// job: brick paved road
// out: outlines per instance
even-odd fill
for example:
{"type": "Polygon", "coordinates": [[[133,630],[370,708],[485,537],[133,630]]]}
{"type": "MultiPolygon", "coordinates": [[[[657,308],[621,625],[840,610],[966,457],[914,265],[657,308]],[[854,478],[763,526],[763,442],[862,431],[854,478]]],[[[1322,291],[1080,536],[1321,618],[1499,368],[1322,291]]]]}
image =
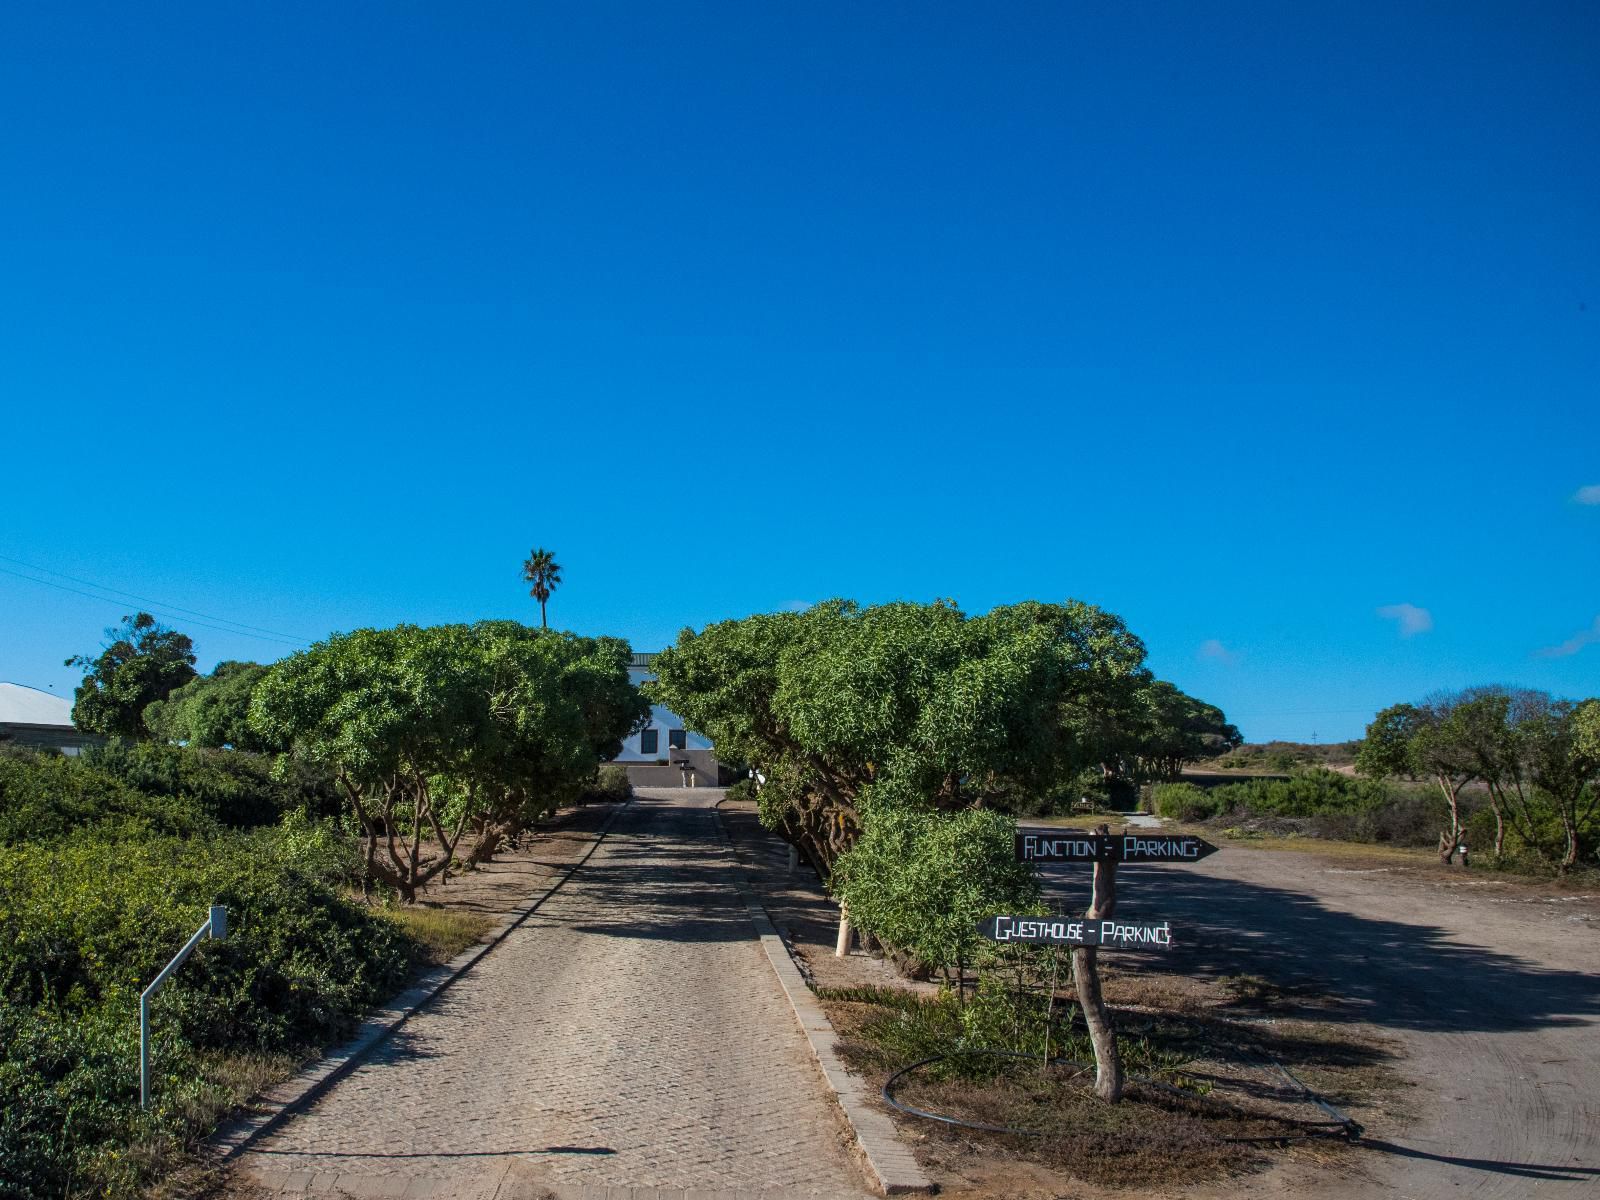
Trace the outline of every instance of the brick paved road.
{"type": "Polygon", "coordinates": [[[310,1108],[241,1155],[243,1178],[277,1191],[343,1192],[358,1196],[532,1196],[545,1184],[562,1197],[621,1195],[630,1186],[641,1196],[765,1194],[841,1198],[867,1194],[839,1121],[733,886],[706,792],[647,791],[621,814],[606,842],[572,880],[474,968],[310,1108]]]}

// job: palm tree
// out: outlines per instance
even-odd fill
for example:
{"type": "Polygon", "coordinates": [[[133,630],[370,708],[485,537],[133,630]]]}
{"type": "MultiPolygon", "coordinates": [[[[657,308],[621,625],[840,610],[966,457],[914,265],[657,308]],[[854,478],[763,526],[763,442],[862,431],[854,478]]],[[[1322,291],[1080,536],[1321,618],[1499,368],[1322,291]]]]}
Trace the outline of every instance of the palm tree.
{"type": "Polygon", "coordinates": [[[541,611],[541,626],[547,628],[546,605],[551,594],[561,583],[561,567],[555,560],[553,553],[542,548],[532,550],[523,565],[523,579],[531,584],[530,595],[539,602],[541,611]]]}

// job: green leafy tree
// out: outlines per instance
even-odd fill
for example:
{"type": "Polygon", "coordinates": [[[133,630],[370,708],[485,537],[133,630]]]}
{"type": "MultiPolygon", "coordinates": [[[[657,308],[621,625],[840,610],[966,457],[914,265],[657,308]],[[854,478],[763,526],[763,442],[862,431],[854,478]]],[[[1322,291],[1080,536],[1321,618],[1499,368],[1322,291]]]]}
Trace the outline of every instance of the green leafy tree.
{"type": "Polygon", "coordinates": [[[1580,703],[1553,699],[1541,693],[1530,705],[1521,727],[1528,774],[1536,790],[1551,804],[1560,825],[1562,842],[1558,866],[1564,872],[1578,865],[1585,835],[1593,836],[1592,822],[1600,802],[1600,746],[1596,746],[1600,700],[1592,699],[1580,703]]]}
{"type": "Polygon", "coordinates": [[[474,861],[480,860],[539,813],[576,797],[605,757],[649,711],[628,680],[626,643],[532,630],[515,622],[483,622],[473,625],[407,626],[339,635],[278,663],[256,687],[249,720],[260,733],[331,769],[365,837],[365,874],[413,900],[418,889],[449,870],[464,831],[475,833],[474,861]]]}
{"type": "Polygon", "coordinates": [[[1507,831],[1514,831],[1522,843],[1541,857],[1548,856],[1540,834],[1539,798],[1532,788],[1529,772],[1529,721],[1542,712],[1548,696],[1529,690],[1490,686],[1464,689],[1452,714],[1452,728],[1475,774],[1487,787],[1495,828],[1492,856],[1498,861],[1504,857],[1507,831]]]}
{"type": "Polygon", "coordinates": [[[153,702],[144,712],[145,725],[157,738],[203,748],[227,748],[258,752],[274,750],[249,724],[248,717],[253,689],[267,673],[268,667],[251,662],[225,661],[217,665],[209,676],[198,677],[176,689],[166,699],[153,702]]]}
{"type": "Polygon", "coordinates": [[[688,631],[656,659],[657,678],[646,691],[716,742],[722,754],[747,762],[766,779],[761,792],[762,821],[795,843],[824,872],[854,843],[862,828],[861,804],[869,792],[879,805],[956,811],[974,807],[1007,807],[1022,795],[1046,791],[1101,760],[1103,712],[1131,708],[1133,695],[1150,677],[1142,668],[1143,646],[1117,618],[1091,605],[1023,603],[970,619],[951,603],[899,603],[863,608],[849,601],[830,601],[802,612],[762,615],[688,631]]]}
{"type": "Polygon", "coordinates": [[[149,736],[143,717],[148,705],[168,698],[174,691],[196,678],[194,646],[190,637],[164,627],[148,612],[124,617],[121,625],[106,630],[107,643],[97,656],[80,655],[67,659],[64,665],[80,667],[86,672],[74,695],[73,722],[79,729],[109,737],[136,739],[149,736]]]}
{"type": "Polygon", "coordinates": [[[561,567],[555,560],[553,553],[542,548],[534,548],[523,564],[523,580],[531,585],[529,594],[539,602],[541,613],[541,627],[547,627],[546,606],[551,594],[561,583],[561,567]]]}
{"type": "Polygon", "coordinates": [[[1356,758],[1357,771],[1371,778],[1380,779],[1391,776],[1415,778],[1419,771],[1414,752],[1413,740],[1421,719],[1421,713],[1415,705],[1403,703],[1388,707],[1378,713],[1368,726],[1356,758]]]}
{"type": "Polygon", "coordinates": [[[1131,710],[1105,712],[1107,730],[1104,742],[1110,752],[1105,767],[1108,777],[1133,783],[1178,781],[1185,764],[1226,753],[1243,744],[1239,730],[1227,721],[1222,709],[1186,694],[1168,681],[1152,680],[1136,692],[1131,710]]]}

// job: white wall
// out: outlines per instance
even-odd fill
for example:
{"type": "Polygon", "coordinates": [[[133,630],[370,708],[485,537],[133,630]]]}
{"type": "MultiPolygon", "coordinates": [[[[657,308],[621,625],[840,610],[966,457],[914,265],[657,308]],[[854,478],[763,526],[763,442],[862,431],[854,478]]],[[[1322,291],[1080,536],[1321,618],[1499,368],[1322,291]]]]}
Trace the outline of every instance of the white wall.
{"type": "MultiPolygon", "coordinates": [[[[658,732],[657,752],[650,755],[643,754],[640,749],[641,735],[635,734],[624,740],[622,751],[614,761],[622,763],[651,763],[667,760],[669,753],[668,730],[685,728],[683,720],[662,706],[652,706],[650,726],[658,732]]],[[[687,735],[687,747],[691,749],[712,750],[711,740],[691,731],[687,735]]],[[[654,677],[642,668],[630,668],[630,680],[637,685],[654,677]]]]}

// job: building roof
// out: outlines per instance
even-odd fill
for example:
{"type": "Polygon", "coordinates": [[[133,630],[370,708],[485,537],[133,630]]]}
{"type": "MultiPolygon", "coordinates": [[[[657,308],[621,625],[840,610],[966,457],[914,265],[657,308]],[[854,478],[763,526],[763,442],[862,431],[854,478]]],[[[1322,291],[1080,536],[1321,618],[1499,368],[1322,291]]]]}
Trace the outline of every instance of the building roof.
{"type": "Polygon", "coordinates": [[[0,724],[19,724],[53,726],[72,728],[71,710],[72,701],[35,688],[8,682],[0,682],[0,724]]]}

